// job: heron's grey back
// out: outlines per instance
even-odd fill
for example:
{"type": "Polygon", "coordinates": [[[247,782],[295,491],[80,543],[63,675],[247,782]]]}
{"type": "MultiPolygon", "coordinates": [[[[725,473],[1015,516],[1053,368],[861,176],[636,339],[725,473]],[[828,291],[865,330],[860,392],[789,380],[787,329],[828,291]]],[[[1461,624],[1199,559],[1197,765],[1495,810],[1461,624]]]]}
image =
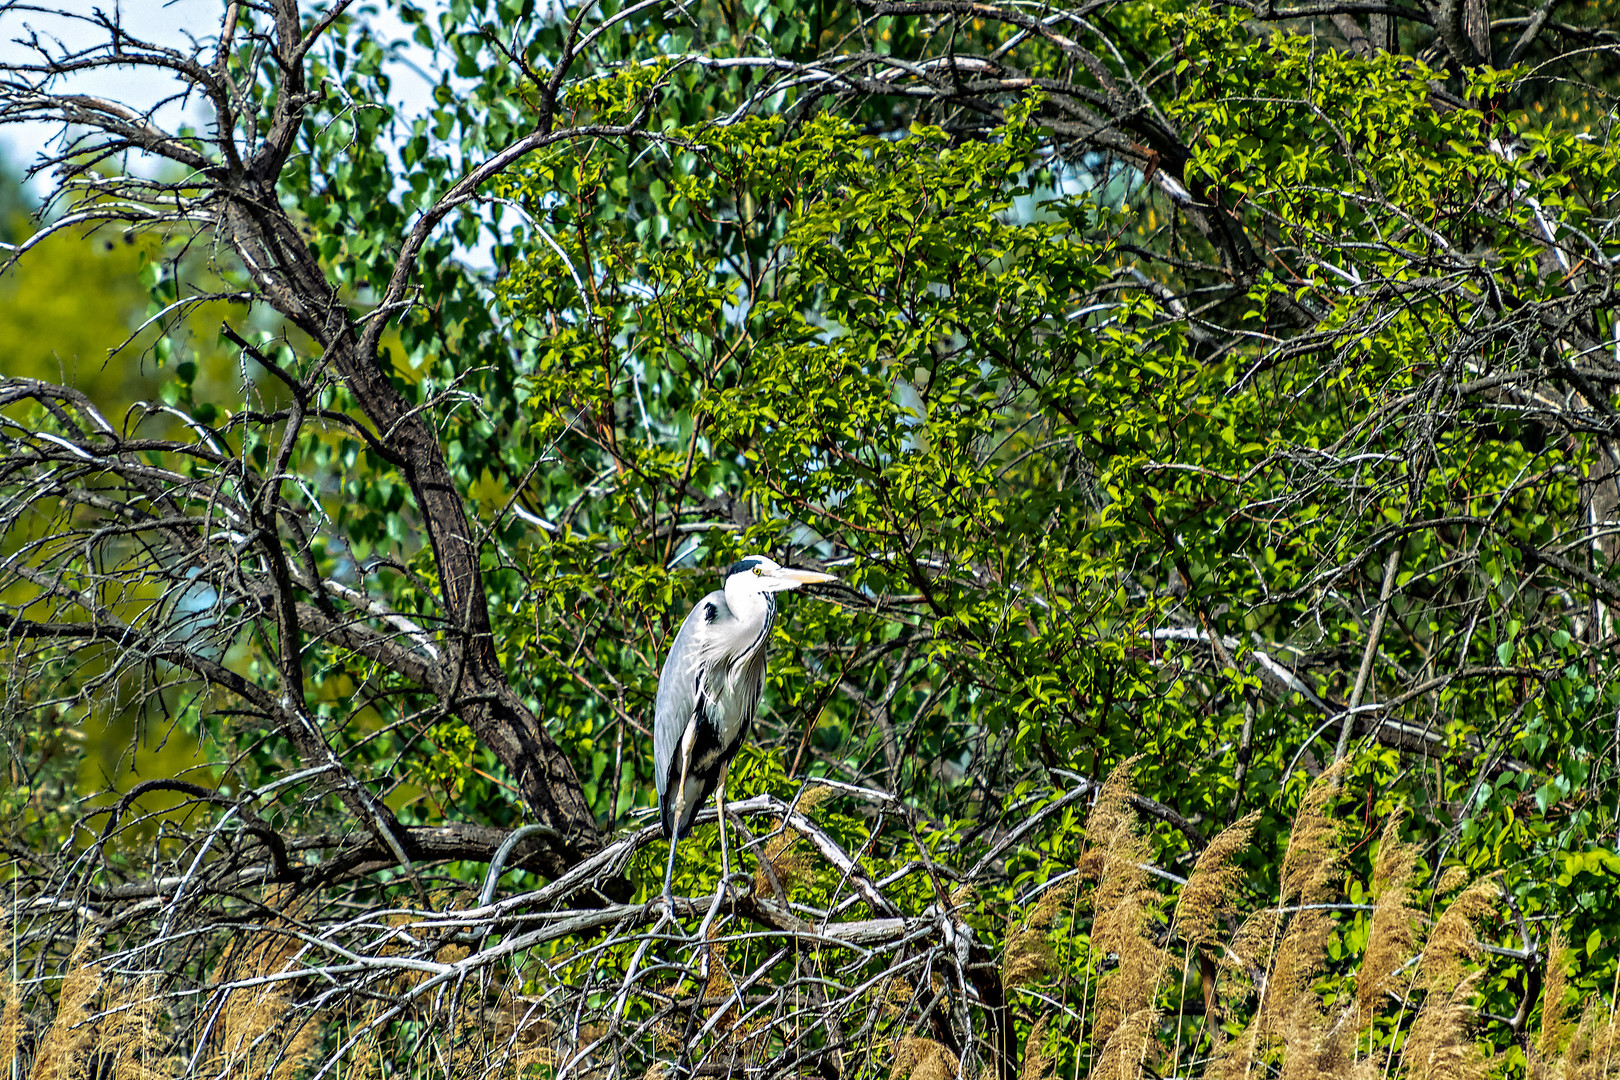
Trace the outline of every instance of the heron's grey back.
{"type": "Polygon", "coordinates": [[[729,618],[729,612],[723,591],[717,590],[702,598],[685,619],[670,649],[661,674],[656,698],[654,723],[655,781],[661,804],[665,798],[670,765],[675,758],[683,734],[692,717],[697,697],[697,681],[702,675],[704,667],[704,632],[709,624],[704,612],[709,604],[716,605],[718,618],[729,618]]]}

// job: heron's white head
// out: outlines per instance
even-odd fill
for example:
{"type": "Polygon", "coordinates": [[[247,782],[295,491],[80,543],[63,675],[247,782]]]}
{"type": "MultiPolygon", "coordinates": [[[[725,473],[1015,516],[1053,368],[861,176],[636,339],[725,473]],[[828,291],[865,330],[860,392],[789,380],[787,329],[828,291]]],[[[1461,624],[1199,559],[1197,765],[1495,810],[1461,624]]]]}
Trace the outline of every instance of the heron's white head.
{"type": "Polygon", "coordinates": [[[785,567],[764,556],[754,555],[743,559],[728,570],[725,586],[728,595],[734,591],[757,594],[777,592],[796,589],[803,585],[834,581],[834,575],[785,567]]]}

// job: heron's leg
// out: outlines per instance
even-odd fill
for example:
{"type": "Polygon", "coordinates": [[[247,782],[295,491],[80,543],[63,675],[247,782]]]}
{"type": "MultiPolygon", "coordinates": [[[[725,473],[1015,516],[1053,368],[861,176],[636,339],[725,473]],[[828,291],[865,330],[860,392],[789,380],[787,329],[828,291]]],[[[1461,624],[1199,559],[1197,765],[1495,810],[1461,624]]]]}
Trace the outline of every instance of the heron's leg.
{"type": "Polygon", "coordinates": [[[716,803],[719,814],[719,820],[722,869],[711,905],[696,934],[696,940],[701,941],[707,940],[708,931],[719,911],[722,901],[727,895],[727,883],[730,875],[728,850],[726,838],[725,803],[725,780],[723,774],[716,792],[716,803]]]}
{"type": "Polygon", "coordinates": [[[677,844],[677,840],[671,839],[669,845],[669,853],[663,885],[663,898],[665,913],[664,921],[672,921],[674,917],[674,900],[672,890],[672,878],[677,844]]]}
{"type": "Polygon", "coordinates": [[[722,774],[716,793],[716,801],[720,833],[721,859],[722,866],[721,873],[722,888],[730,875],[729,866],[728,849],[726,835],[726,804],[725,797],[726,783],[724,774],[722,774]]]}
{"type": "MultiPolygon", "coordinates": [[[[721,874],[710,906],[698,929],[695,939],[700,942],[707,940],[708,931],[719,911],[722,901],[727,896],[727,883],[729,876],[729,861],[726,837],[725,804],[725,779],[723,774],[716,792],[716,802],[719,818],[721,857],[721,874]]],[[[703,962],[707,971],[707,959],[703,962]]]]}

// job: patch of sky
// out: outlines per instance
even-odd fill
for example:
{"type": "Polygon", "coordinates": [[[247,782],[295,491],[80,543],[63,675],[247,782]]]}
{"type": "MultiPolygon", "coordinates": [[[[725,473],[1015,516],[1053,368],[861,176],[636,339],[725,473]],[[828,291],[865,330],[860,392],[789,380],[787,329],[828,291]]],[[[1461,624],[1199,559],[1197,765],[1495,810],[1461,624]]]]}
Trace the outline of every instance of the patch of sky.
{"type": "Polygon", "coordinates": [[[229,648],[228,637],[217,632],[226,613],[222,594],[203,578],[201,568],[191,567],[185,571],[185,577],[190,583],[181,589],[169,613],[166,637],[184,644],[193,651],[211,660],[219,660],[229,648]]]}

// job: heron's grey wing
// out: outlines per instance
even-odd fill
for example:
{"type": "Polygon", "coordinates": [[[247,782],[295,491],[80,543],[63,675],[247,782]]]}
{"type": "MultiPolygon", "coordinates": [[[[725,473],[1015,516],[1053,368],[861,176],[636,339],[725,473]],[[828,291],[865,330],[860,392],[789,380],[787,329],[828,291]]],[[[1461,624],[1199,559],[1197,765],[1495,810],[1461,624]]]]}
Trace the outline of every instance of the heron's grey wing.
{"type": "Polygon", "coordinates": [[[670,767],[676,756],[683,735],[694,714],[704,678],[704,630],[725,610],[723,592],[715,591],[699,602],[685,620],[670,649],[661,672],[655,703],[654,727],[655,781],[661,807],[665,801],[670,767]]]}

